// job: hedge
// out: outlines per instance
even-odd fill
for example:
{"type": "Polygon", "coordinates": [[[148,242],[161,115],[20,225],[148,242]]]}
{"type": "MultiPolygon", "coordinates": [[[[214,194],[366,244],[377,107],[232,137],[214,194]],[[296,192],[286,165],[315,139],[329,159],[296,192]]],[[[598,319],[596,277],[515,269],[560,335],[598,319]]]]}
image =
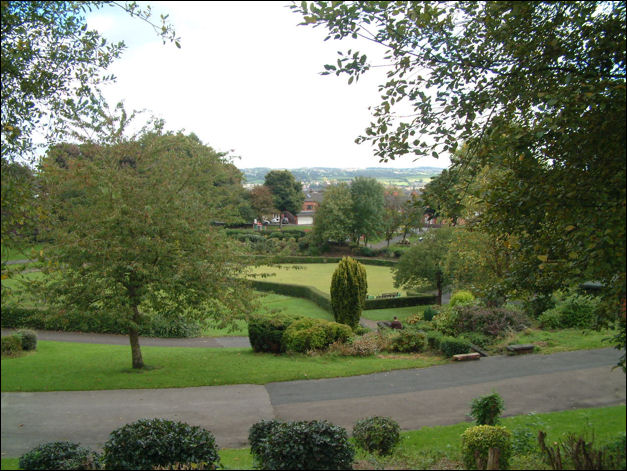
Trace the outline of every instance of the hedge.
{"type": "MultiPolygon", "coordinates": [[[[276,263],[303,264],[326,263],[339,263],[342,259],[342,257],[336,257],[328,256],[330,257],[318,256],[278,256],[272,260],[276,263]]],[[[375,258],[353,257],[356,260],[365,265],[381,266],[394,267],[398,262],[394,260],[380,259],[375,258]]]]}
{"type": "MultiPolygon", "coordinates": [[[[330,295],[319,290],[313,287],[257,280],[252,280],[253,288],[259,291],[268,292],[307,299],[313,302],[330,313],[332,312],[330,295]]],[[[369,310],[395,308],[423,305],[430,305],[436,303],[436,296],[432,295],[421,295],[419,296],[411,296],[392,298],[370,299],[366,299],[364,310],[369,310]]]]}

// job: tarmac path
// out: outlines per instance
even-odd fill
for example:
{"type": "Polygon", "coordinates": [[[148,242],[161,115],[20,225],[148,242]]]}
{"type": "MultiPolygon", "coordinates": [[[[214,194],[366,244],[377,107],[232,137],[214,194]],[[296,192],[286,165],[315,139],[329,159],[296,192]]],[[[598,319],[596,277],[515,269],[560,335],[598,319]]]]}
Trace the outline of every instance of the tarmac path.
{"type": "MultiPolygon", "coordinates": [[[[624,404],[626,399],[625,374],[619,369],[612,369],[621,354],[616,349],[605,349],[559,353],[550,355],[494,356],[471,362],[458,362],[429,368],[401,370],[354,377],[272,383],[264,385],[240,385],[170,389],[14,393],[2,393],[1,447],[2,457],[16,457],[45,441],[70,440],[95,449],[101,448],[111,431],[127,423],[146,417],[161,417],[202,426],[214,432],[219,447],[247,447],[248,431],[251,425],[262,419],[301,420],[326,419],[349,430],[358,419],[374,415],[391,416],[406,430],[428,426],[453,424],[467,420],[472,398],[496,391],[505,399],[505,416],[624,404]]],[[[213,339],[153,339],[155,344],[195,346],[200,347],[235,346],[245,338],[213,339]]],[[[41,331],[38,338],[71,341],[128,342],[125,336],[104,337],[93,334],[72,334],[41,331]]],[[[142,345],[150,345],[148,339],[142,339],[142,345]]]]}

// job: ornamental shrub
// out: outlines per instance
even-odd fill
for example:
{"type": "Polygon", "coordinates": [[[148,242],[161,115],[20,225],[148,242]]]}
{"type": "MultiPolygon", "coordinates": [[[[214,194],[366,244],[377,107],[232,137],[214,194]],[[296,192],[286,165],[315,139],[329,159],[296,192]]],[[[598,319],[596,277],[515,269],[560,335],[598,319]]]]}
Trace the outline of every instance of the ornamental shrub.
{"type": "Polygon", "coordinates": [[[345,429],[325,421],[314,421],[284,422],[273,428],[267,439],[261,441],[260,451],[258,455],[260,468],[266,470],[329,470],[352,469],[352,464],[354,457],[354,449],[349,440],[348,435],[345,429]]]}
{"type": "Polygon", "coordinates": [[[471,352],[471,347],[470,342],[462,338],[459,338],[447,336],[444,336],[439,339],[439,345],[438,349],[445,355],[448,357],[451,357],[458,354],[463,354],[471,352]]]}
{"type": "Polygon", "coordinates": [[[21,343],[23,351],[29,351],[36,350],[37,344],[37,334],[32,330],[25,329],[17,331],[17,335],[21,338],[21,343]]]}
{"type": "Polygon", "coordinates": [[[22,342],[21,337],[16,334],[12,335],[1,337],[1,355],[15,355],[22,351],[22,342]]]}
{"type": "Polygon", "coordinates": [[[59,442],[52,442],[39,445],[21,456],[19,460],[19,468],[25,470],[79,470],[100,469],[100,458],[98,454],[89,449],[82,447],[77,443],[63,441],[59,442]]]}
{"type": "Polygon", "coordinates": [[[434,317],[434,316],[438,314],[437,310],[430,306],[429,306],[424,310],[423,315],[423,320],[431,322],[434,317]]]}
{"type": "Polygon", "coordinates": [[[295,321],[301,319],[301,317],[287,314],[276,314],[271,316],[265,315],[260,315],[252,317],[248,323],[248,330],[249,340],[254,351],[259,352],[281,353],[285,351],[282,341],[283,335],[286,329],[295,321]]]}
{"type": "Polygon", "coordinates": [[[252,455],[257,462],[260,458],[263,449],[263,445],[268,438],[273,433],[274,429],[282,422],[275,420],[263,420],[254,424],[249,430],[249,434],[248,438],[252,455]]]}
{"type": "Polygon", "coordinates": [[[367,280],[366,271],[363,265],[350,257],[343,257],[333,274],[330,288],[332,311],[336,322],[349,325],[351,328],[355,328],[359,323],[360,316],[365,306],[365,302],[367,293],[367,280]]]}
{"type": "Polygon", "coordinates": [[[427,336],[425,332],[420,331],[408,328],[401,330],[393,336],[390,348],[391,351],[406,353],[421,353],[426,349],[427,343],[427,336]]]}
{"type": "Polygon", "coordinates": [[[388,417],[380,417],[376,416],[366,418],[358,421],[353,428],[353,437],[357,446],[368,452],[375,452],[381,455],[390,455],[400,441],[400,427],[397,422],[388,417]]]}
{"type": "Polygon", "coordinates": [[[494,392],[491,394],[473,399],[471,403],[471,411],[470,415],[475,419],[477,425],[496,425],[499,423],[499,419],[504,409],[504,402],[501,396],[498,393],[494,392]]]}
{"type": "Polygon", "coordinates": [[[487,335],[480,332],[466,332],[460,337],[467,340],[471,343],[482,348],[487,347],[493,343],[494,339],[493,337],[487,335]]]}
{"type": "Polygon", "coordinates": [[[472,304],[475,300],[474,295],[469,291],[465,291],[461,290],[463,291],[458,291],[454,293],[451,297],[449,304],[452,308],[459,305],[465,305],[472,304]]]}
{"type": "Polygon", "coordinates": [[[157,466],[170,466],[176,464],[189,464],[194,463],[204,467],[214,469],[219,459],[214,436],[211,432],[203,428],[160,418],[153,419],[141,419],[117,429],[112,432],[104,446],[104,460],[106,469],[150,469],[157,466]]]}
{"type": "Polygon", "coordinates": [[[467,429],[462,435],[462,456],[465,469],[475,470],[476,469],[486,469],[489,450],[491,448],[498,448],[500,452],[499,457],[498,469],[507,469],[512,452],[512,446],[511,433],[501,426],[479,425],[467,429]]]}
{"type": "Polygon", "coordinates": [[[433,317],[432,321],[434,329],[445,335],[452,336],[459,334],[456,329],[457,319],[457,310],[453,309],[448,306],[445,307],[443,306],[438,314],[433,317]]]}
{"type": "Polygon", "coordinates": [[[441,332],[437,331],[430,331],[426,332],[427,342],[428,349],[440,351],[440,342],[445,336],[441,332]]]}
{"type": "Polygon", "coordinates": [[[495,337],[501,335],[510,330],[518,331],[524,329],[527,323],[527,319],[521,312],[504,308],[487,307],[470,305],[463,305],[455,308],[456,315],[453,323],[453,327],[456,332],[478,332],[495,337]]]}
{"type": "Polygon", "coordinates": [[[547,329],[558,329],[562,327],[561,312],[555,309],[549,309],[540,315],[538,319],[542,328],[547,329]]]}
{"type": "Polygon", "coordinates": [[[600,303],[600,299],[594,296],[584,295],[573,292],[557,303],[555,307],[544,312],[540,317],[541,324],[550,328],[592,328],[596,325],[600,303]],[[558,327],[554,326],[559,323],[558,327]]]}
{"type": "Polygon", "coordinates": [[[322,319],[304,318],[291,323],[285,331],[282,338],[282,345],[285,351],[299,352],[304,353],[311,350],[318,350],[325,349],[332,343],[337,341],[344,342],[351,338],[353,334],[351,328],[347,325],[331,322],[322,319]]]}

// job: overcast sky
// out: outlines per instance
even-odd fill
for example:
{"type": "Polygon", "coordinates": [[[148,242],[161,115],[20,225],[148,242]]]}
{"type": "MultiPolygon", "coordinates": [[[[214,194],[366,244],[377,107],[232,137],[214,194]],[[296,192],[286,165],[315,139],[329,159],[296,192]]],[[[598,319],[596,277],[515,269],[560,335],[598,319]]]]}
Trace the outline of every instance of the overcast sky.
{"type": "Polygon", "coordinates": [[[88,24],[112,41],[124,40],[128,47],[121,58],[108,70],[117,76],[117,82],[104,88],[110,105],[123,99],[128,109],[147,109],[165,120],[167,128],[195,133],[205,143],[220,151],[232,150],[233,155],[240,156],[234,162],[239,168],[260,167],[283,168],[314,167],[342,167],[357,168],[381,166],[389,167],[448,166],[449,160],[425,158],[413,162],[412,157],[381,165],[368,142],[357,146],[353,141],[370,123],[371,116],[368,107],[378,103],[377,85],[384,81],[384,68],[373,69],[356,83],[349,86],[346,77],[320,76],[324,64],[335,62],[338,51],[357,46],[371,55],[381,55],[383,51],[370,44],[330,40],[324,43],[325,29],[298,25],[303,18],[287,8],[288,2],[191,2],[150,2],[158,22],[160,13],[166,13],[181,40],[181,49],[163,42],[148,25],[130,17],[117,8],[109,7],[97,11],[88,17],[88,24]]]}

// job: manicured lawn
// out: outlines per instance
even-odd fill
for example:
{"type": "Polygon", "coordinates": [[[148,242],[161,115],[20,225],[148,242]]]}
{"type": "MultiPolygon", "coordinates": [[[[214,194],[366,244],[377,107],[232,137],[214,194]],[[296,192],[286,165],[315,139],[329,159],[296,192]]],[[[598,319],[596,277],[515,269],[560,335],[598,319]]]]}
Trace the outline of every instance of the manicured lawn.
{"type": "MultiPolygon", "coordinates": [[[[401,443],[390,457],[381,457],[358,450],[355,469],[413,469],[428,469],[433,466],[437,469],[442,469],[446,463],[454,464],[460,460],[460,436],[472,423],[462,423],[449,426],[425,427],[419,430],[405,431],[401,432],[401,443]]],[[[625,405],[600,408],[580,409],[568,411],[507,417],[502,420],[502,425],[518,436],[525,434],[534,438],[540,430],[547,432],[547,444],[564,438],[567,433],[594,435],[595,447],[612,442],[621,433],[625,433],[626,425],[625,420],[626,412],[625,405]]],[[[220,449],[219,454],[224,469],[253,469],[250,448],[220,449]]],[[[510,469],[550,469],[535,455],[519,456],[514,455],[510,463],[510,469]]],[[[18,470],[18,458],[2,458],[2,470],[18,470]]]]}
{"type": "Polygon", "coordinates": [[[135,372],[131,367],[130,347],[124,346],[100,345],[63,342],[40,341],[36,352],[17,358],[2,359],[2,391],[37,391],[165,388],[241,384],[265,384],[270,382],[351,376],[401,369],[426,367],[448,362],[443,357],[428,355],[397,355],[393,358],[380,358],[376,356],[362,358],[356,357],[257,354],[248,348],[220,348],[214,349],[162,347],[141,347],[145,364],[154,368],[135,372]]]}
{"type": "Polygon", "coordinates": [[[392,320],[395,315],[401,321],[417,313],[422,314],[427,306],[409,306],[411,307],[393,308],[362,311],[362,318],[378,321],[383,320],[392,320]]]}
{"type": "MultiPolygon", "coordinates": [[[[333,273],[338,265],[334,263],[322,264],[315,264],[284,265],[271,267],[258,267],[252,271],[256,274],[273,274],[267,280],[272,282],[294,284],[299,285],[312,286],[326,293],[329,293],[333,273]]],[[[383,293],[395,292],[399,291],[404,295],[404,291],[394,287],[393,282],[393,275],[390,267],[385,267],[369,265],[365,265],[367,274],[368,290],[368,295],[379,295],[383,293]]]]}
{"type": "Polygon", "coordinates": [[[551,330],[527,329],[521,332],[511,335],[498,343],[490,349],[494,351],[499,350],[503,350],[507,345],[514,344],[532,344],[536,345],[538,353],[548,354],[553,353],[586,349],[594,349],[611,347],[612,343],[607,341],[616,334],[616,330],[608,330],[606,329],[598,331],[587,329],[571,329],[551,330]]]}

